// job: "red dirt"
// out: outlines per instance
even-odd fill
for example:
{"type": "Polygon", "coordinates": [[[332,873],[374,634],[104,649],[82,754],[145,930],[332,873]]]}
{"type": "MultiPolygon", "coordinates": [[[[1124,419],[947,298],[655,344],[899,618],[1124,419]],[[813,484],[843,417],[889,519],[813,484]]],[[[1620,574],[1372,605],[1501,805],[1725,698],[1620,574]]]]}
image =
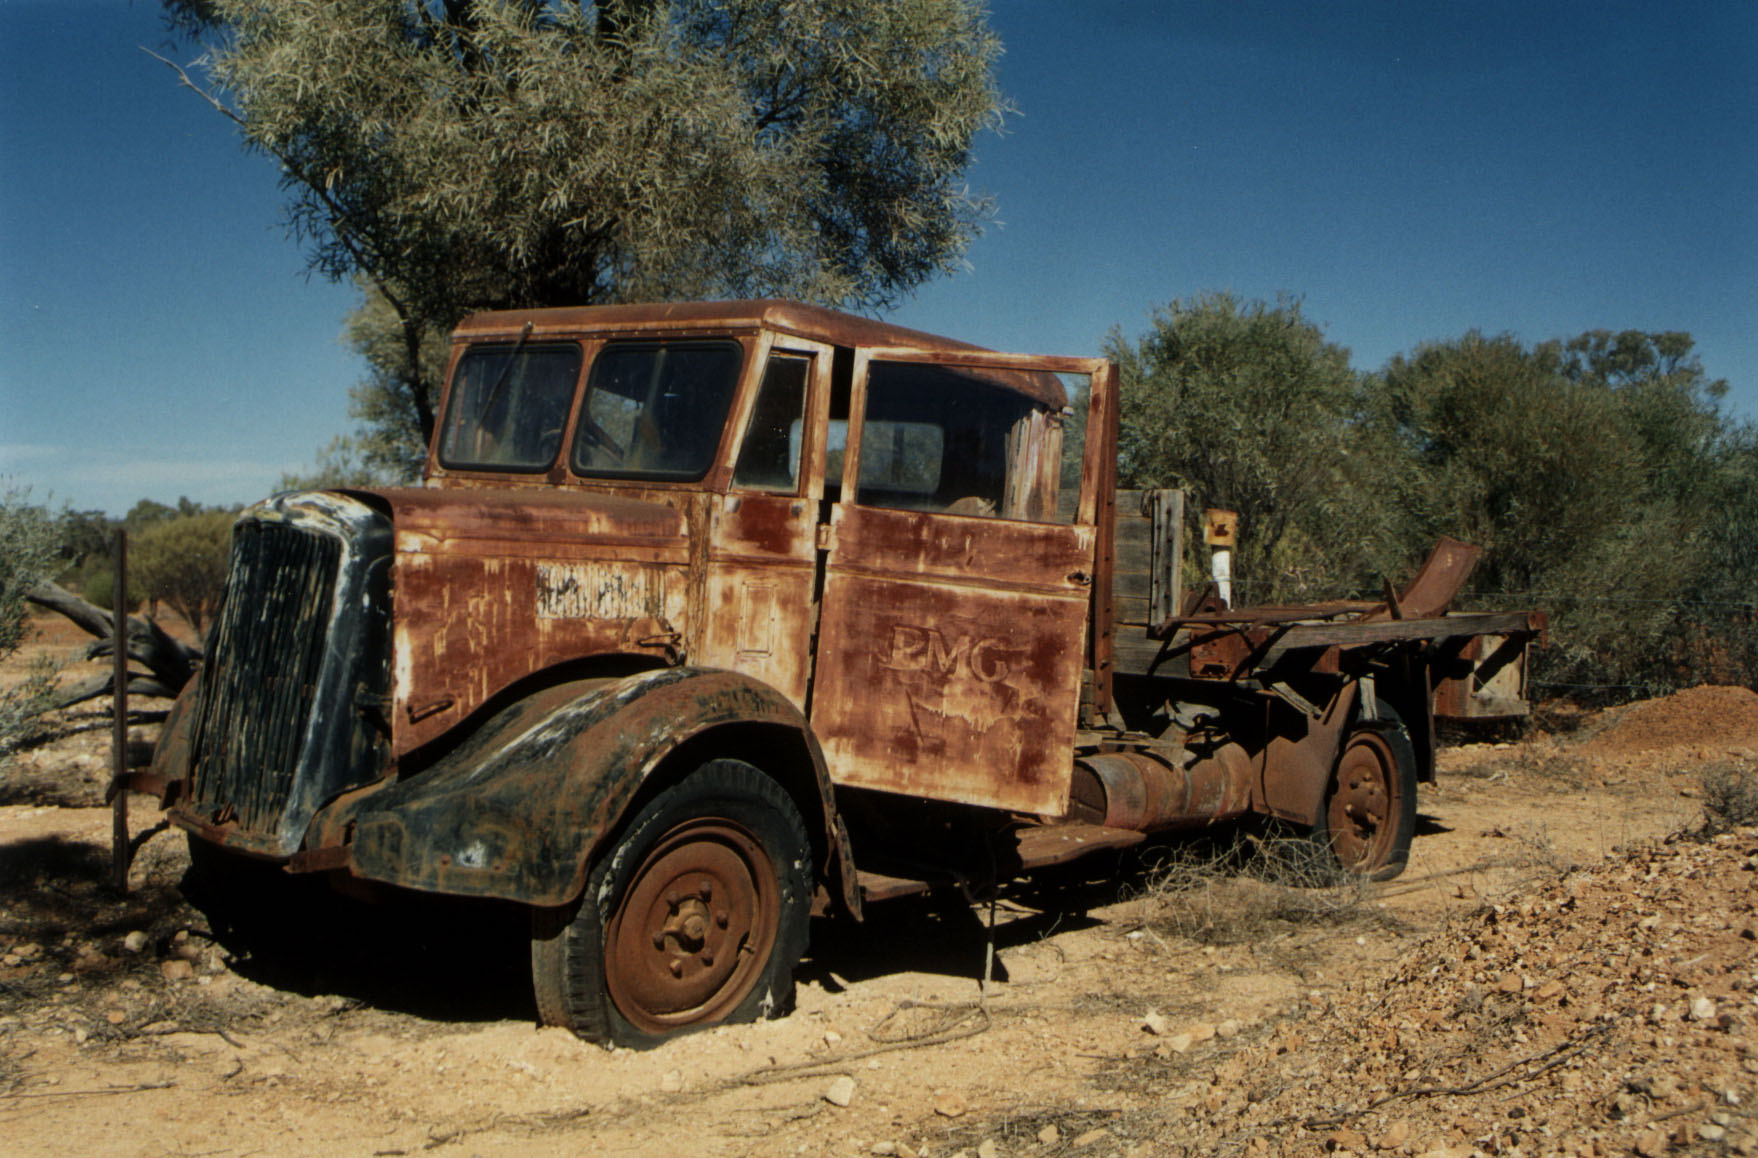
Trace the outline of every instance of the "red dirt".
{"type": "Polygon", "coordinates": [[[1610,716],[1611,722],[1586,745],[1585,751],[1594,755],[1615,756],[1630,752],[1646,752],[1682,745],[1733,745],[1758,742],[1758,692],[1743,687],[1699,686],[1659,699],[1644,701],[1618,710],[1610,716]]]}

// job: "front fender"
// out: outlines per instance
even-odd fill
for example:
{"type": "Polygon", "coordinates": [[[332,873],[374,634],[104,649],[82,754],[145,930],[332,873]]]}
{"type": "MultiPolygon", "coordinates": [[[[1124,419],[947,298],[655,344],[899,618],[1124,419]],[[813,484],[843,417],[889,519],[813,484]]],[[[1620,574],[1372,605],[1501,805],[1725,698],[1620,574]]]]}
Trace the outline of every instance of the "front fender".
{"type": "Polygon", "coordinates": [[[824,826],[824,848],[842,878],[845,894],[852,892],[855,873],[836,813],[826,764],[804,718],[778,691],[749,677],[728,671],[677,667],[629,676],[560,684],[519,701],[486,722],[472,739],[419,774],[333,806],[339,813],[321,819],[325,831],[352,826],[347,865],[354,877],[435,893],[499,898],[546,906],[565,904],[582,890],[592,852],[617,823],[643,781],[678,745],[715,727],[731,724],[775,725],[798,732],[810,754],[824,826]]]}

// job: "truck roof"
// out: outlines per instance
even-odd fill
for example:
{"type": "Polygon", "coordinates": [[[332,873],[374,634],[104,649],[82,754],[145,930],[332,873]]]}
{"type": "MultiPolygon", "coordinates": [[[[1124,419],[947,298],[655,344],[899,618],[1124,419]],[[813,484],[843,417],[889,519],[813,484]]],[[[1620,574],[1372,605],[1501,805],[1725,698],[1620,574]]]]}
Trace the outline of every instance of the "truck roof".
{"type": "Polygon", "coordinates": [[[528,320],[533,326],[533,333],[614,332],[623,330],[769,328],[839,346],[906,347],[930,351],[991,352],[980,346],[827,308],[781,299],[584,306],[479,312],[463,319],[454,336],[467,339],[520,331],[528,320]]]}

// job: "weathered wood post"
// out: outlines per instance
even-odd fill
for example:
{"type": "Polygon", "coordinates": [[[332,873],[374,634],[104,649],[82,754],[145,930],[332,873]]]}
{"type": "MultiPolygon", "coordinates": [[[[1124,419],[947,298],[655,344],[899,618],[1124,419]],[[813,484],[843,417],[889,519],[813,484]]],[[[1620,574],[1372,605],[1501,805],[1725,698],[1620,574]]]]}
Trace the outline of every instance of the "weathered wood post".
{"type": "Polygon", "coordinates": [[[112,775],[109,788],[113,812],[112,843],[112,882],[119,891],[126,892],[130,855],[127,813],[127,793],[123,786],[127,770],[127,694],[128,672],[127,635],[127,536],[125,530],[118,530],[114,546],[112,634],[113,647],[112,742],[112,775]]]}

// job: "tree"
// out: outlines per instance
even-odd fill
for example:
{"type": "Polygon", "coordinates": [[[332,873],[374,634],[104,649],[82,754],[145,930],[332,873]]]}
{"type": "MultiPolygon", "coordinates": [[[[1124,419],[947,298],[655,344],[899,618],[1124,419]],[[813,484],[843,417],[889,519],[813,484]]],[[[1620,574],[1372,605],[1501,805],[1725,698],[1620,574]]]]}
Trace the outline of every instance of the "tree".
{"type": "Polygon", "coordinates": [[[216,510],[182,515],[155,523],[130,540],[130,570],[149,599],[170,603],[198,635],[225,592],[234,512],[216,510]]]}
{"type": "Polygon", "coordinates": [[[332,277],[362,275],[395,315],[399,354],[373,359],[372,398],[389,385],[397,409],[411,412],[424,445],[433,428],[435,380],[424,347],[471,309],[774,294],[869,308],[894,301],[931,275],[954,267],[990,209],[962,184],[974,133],[997,125],[1005,108],[991,74],[1001,49],[978,0],[601,0],[164,0],[175,27],[202,43],[207,97],[240,125],[247,143],[282,163],[291,229],[309,245],[312,267],[332,277]]]}
{"type": "Polygon", "coordinates": [[[1394,467],[1392,457],[1352,420],[1360,406],[1361,379],[1350,367],[1348,351],[1325,340],[1321,329],[1303,316],[1298,301],[1245,302],[1228,293],[1212,293],[1156,310],[1149,334],[1133,345],[1115,330],[1106,341],[1106,354],[1120,364],[1119,478],[1123,486],[1186,488],[1193,531],[1205,506],[1232,509],[1240,515],[1240,546],[1236,553],[1237,597],[1262,602],[1343,594],[1367,584],[1377,590],[1379,577],[1402,564],[1387,507],[1377,490],[1394,467]]]}
{"type": "MultiPolygon", "coordinates": [[[[12,654],[23,643],[28,611],[27,596],[31,589],[51,576],[61,561],[56,519],[47,509],[30,503],[28,490],[8,487],[0,491],[0,659],[12,654]]],[[[0,758],[36,733],[40,716],[53,705],[54,662],[33,663],[20,683],[0,689],[0,758]]]]}
{"type": "Polygon", "coordinates": [[[1681,603],[1712,561],[1714,516],[1734,502],[1714,490],[1738,474],[1734,458],[1725,472],[1715,468],[1731,431],[1715,406],[1726,387],[1703,374],[1689,335],[1597,332],[1529,348],[1510,336],[1473,333],[1393,358],[1378,379],[1379,420],[1390,422],[1421,476],[1410,507],[1417,528],[1427,534],[1451,533],[1485,547],[1470,588],[1488,603],[1522,602],[1546,607],[1553,616],[1553,645],[1540,656],[1546,679],[1581,684],[1670,684],[1681,676],[1664,663],[1682,628],[1681,603]]]}

